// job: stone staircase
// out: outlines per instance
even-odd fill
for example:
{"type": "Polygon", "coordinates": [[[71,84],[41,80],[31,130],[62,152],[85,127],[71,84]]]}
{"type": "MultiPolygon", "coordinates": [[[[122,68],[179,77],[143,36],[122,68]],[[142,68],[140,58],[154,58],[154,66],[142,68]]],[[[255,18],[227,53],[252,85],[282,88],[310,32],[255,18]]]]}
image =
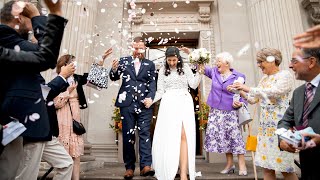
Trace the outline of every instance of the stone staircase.
{"type": "MultiPolygon", "coordinates": [[[[224,168],[225,164],[223,163],[216,163],[196,162],[196,171],[202,175],[196,178],[198,180],[230,180],[235,179],[246,180],[250,180],[254,179],[254,175],[251,161],[247,161],[248,176],[238,176],[238,169],[236,169],[235,173],[229,174],[220,174],[219,172],[224,168]]],[[[122,163],[113,163],[104,163],[103,167],[95,169],[90,169],[90,165],[81,165],[83,166],[87,166],[89,170],[87,171],[82,171],[80,175],[80,180],[118,180],[123,179],[123,175],[125,171],[124,164],[122,163]]],[[[139,176],[139,169],[137,168],[135,172],[135,176],[132,180],[145,180],[149,179],[156,180],[152,177],[143,177],[139,176]]],[[[257,171],[258,179],[263,179],[263,174],[261,168],[257,167],[257,171]]],[[[281,174],[277,174],[277,179],[283,179],[283,176],[281,174]]],[[[52,179],[54,173],[50,173],[47,179],[52,179]]],[[[43,175],[43,171],[42,174],[40,172],[39,177],[43,175]]],[[[175,178],[177,180],[180,178],[175,178]]],[[[138,167],[138,163],[136,166],[138,167]]]]}

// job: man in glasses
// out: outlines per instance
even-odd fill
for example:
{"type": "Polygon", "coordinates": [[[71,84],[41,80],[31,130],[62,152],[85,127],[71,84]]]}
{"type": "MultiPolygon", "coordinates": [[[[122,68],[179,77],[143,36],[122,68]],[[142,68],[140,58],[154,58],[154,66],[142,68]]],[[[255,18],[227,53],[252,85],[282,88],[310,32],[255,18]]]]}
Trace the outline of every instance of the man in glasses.
{"type": "MultiPolygon", "coordinates": [[[[320,77],[320,48],[312,49],[297,49],[293,53],[291,62],[289,66],[294,72],[296,79],[305,81],[305,84],[302,85],[294,90],[290,105],[283,117],[278,124],[278,128],[292,129],[296,129],[300,130],[309,127],[313,129],[315,133],[320,134],[320,89],[319,85],[320,77]]],[[[315,145],[320,142],[313,136],[309,143],[305,143],[302,147],[297,148],[289,144],[283,140],[280,141],[280,148],[283,150],[294,153],[299,151],[301,168],[302,179],[320,179],[320,175],[316,163],[320,163],[320,146],[315,145]]]]}

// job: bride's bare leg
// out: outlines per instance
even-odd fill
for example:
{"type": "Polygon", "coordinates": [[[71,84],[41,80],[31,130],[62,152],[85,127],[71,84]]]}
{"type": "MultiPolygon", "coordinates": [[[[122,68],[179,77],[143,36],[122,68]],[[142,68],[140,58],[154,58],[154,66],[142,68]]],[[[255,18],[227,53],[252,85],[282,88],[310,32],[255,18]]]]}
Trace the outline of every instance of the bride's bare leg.
{"type": "Polygon", "coordinates": [[[187,140],[183,124],[182,125],[181,137],[180,154],[180,179],[183,180],[187,180],[188,163],[188,151],[187,140]]]}

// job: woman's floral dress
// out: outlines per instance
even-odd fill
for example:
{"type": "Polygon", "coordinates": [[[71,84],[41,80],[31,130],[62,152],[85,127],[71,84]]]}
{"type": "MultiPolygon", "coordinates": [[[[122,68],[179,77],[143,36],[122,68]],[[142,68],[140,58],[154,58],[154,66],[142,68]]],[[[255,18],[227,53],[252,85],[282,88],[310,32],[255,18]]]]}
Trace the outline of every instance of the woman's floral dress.
{"type": "Polygon", "coordinates": [[[280,151],[278,141],[278,137],[275,133],[279,121],[283,116],[286,110],[289,105],[289,94],[292,88],[293,82],[293,78],[289,71],[284,70],[272,75],[264,75],[256,88],[251,88],[249,94],[249,99],[255,98],[256,100],[260,100],[261,111],[259,120],[260,119],[258,131],[258,143],[256,153],[255,161],[256,165],[264,168],[273,170],[281,172],[294,172],[294,154],[284,151],[280,151]]]}

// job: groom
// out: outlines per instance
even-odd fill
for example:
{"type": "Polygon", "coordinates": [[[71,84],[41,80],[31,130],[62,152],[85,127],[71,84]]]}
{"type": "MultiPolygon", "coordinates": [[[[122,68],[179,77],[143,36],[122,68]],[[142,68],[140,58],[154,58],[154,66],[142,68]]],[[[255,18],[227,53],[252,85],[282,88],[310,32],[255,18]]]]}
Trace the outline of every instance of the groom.
{"type": "Polygon", "coordinates": [[[112,71],[110,71],[110,79],[113,81],[119,80],[122,74],[122,83],[116,101],[115,105],[120,108],[120,112],[122,117],[122,122],[123,126],[122,130],[123,138],[123,159],[125,163],[126,171],[124,175],[124,179],[132,179],[134,174],[136,160],[134,146],[136,129],[139,133],[139,143],[140,165],[140,176],[153,176],[155,172],[151,167],[152,162],[150,132],[150,126],[152,118],[153,108],[146,108],[144,105],[144,101],[147,97],[153,99],[156,91],[155,72],[155,66],[153,62],[144,58],[145,50],[146,48],[142,37],[135,37],[132,46],[133,51],[132,56],[123,57],[119,60],[113,60],[112,65],[112,71]]]}

